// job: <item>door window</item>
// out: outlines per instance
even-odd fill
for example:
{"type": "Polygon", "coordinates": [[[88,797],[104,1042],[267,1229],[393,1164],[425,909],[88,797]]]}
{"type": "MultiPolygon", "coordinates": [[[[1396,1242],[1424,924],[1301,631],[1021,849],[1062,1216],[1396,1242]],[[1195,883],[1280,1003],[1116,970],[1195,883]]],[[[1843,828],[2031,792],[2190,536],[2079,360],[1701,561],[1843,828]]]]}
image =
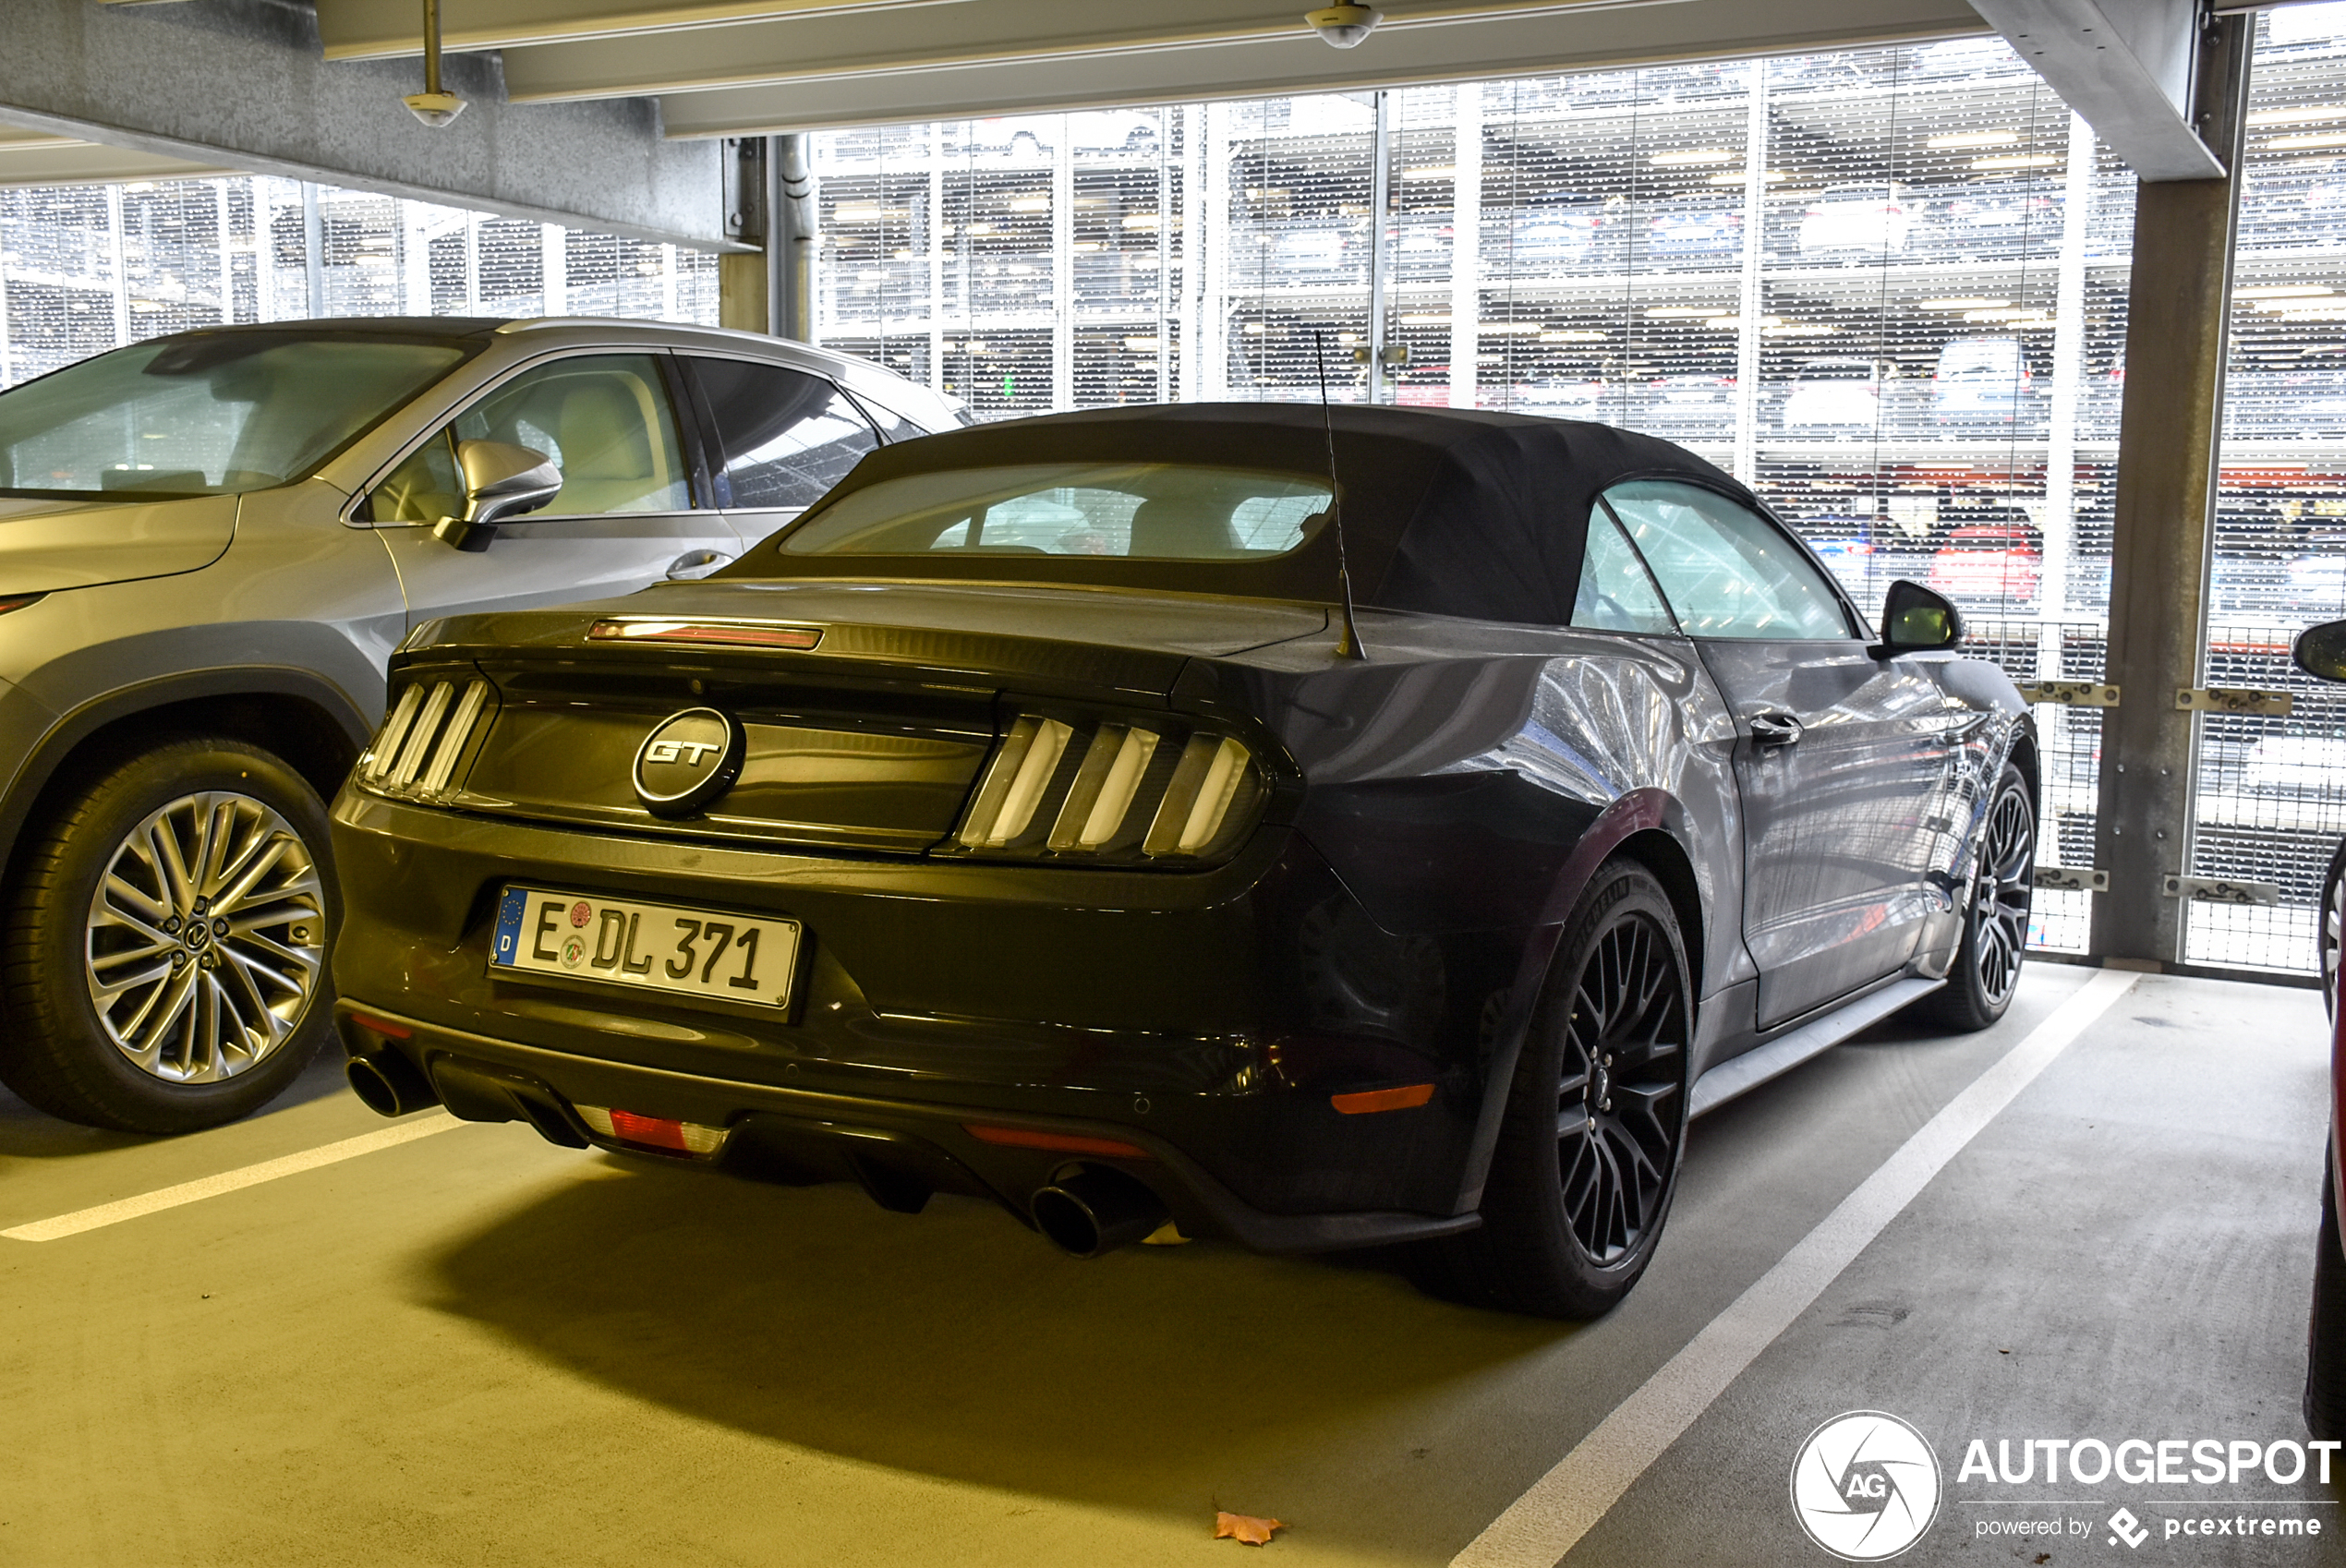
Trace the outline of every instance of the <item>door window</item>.
{"type": "Polygon", "coordinates": [[[879,442],[877,434],[856,406],[828,380],[769,363],[694,356],[688,359],[707,402],[722,455],[720,503],[742,509],[804,508],[824,494],[879,442]]]}
{"type": "Polygon", "coordinates": [[[368,515],[377,523],[432,523],[460,513],[465,501],[454,456],[455,442],[482,439],[522,446],[544,454],[563,476],[563,488],[537,517],[676,512],[690,507],[689,486],[673,416],[655,356],[612,355],[565,358],[526,371],[478,400],[398,466],[370,495],[368,515]]]}
{"type": "Polygon", "coordinates": [[[1602,499],[1638,546],[1684,632],[1691,637],[1803,640],[1847,640],[1854,634],[1841,600],[1820,571],[1790,538],[1757,512],[1700,486],[1668,480],[1639,480],[1614,486],[1602,499]]]}
{"type": "Polygon", "coordinates": [[[1600,508],[1591,510],[1571,624],[1577,628],[1637,633],[1669,633],[1676,629],[1648,572],[1616,523],[1600,508]]]}

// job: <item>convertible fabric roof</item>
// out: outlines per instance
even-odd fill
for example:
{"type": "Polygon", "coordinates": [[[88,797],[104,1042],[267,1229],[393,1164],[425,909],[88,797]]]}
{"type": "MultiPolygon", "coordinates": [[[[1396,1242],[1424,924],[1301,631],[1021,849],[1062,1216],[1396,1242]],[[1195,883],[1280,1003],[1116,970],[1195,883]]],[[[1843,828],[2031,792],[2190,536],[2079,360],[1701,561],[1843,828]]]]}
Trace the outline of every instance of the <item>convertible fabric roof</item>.
{"type": "MultiPolygon", "coordinates": [[[[1630,476],[1680,476],[1748,501],[1749,492],[1712,465],[1668,441],[1598,424],[1494,412],[1335,404],[1324,413],[1319,404],[1267,403],[1128,406],[1042,416],[936,434],[870,452],[831,493],[834,498],[890,477],[950,469],[1069,462],[1167,462],[1327,475],[1329,426],[1356,601],[1387,609],[1554,625],[1570,621],[1590,503],[1598,491],[1630,476]]],[[[786,557],[768,540],[724,575],[869,575],[884,561],[906,576],[1101,584],[1326,601],[1335,595],[1335,536],[1324,528],[1301,549],[1279,559],[1248,562],[1141,561],[1119,558],[786,557]]]]}

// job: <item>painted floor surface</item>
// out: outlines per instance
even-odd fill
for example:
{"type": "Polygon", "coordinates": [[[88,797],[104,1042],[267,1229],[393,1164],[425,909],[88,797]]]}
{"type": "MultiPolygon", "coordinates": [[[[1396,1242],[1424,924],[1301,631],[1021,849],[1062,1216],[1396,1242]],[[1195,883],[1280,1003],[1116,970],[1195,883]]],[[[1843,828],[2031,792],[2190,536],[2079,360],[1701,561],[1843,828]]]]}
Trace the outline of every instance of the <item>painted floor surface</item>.
{"type": "MultiPolygon", "coordinates": [[[[48,1243],[0,1242],[0,1564],[1059,1564],[1229,1562],[1257,1550],[1208,1538],[1215,1507],[1285,1519],[1271,1561],[1444,1565],[2094,971],[2040,965],[2004,1023],[1977,1036],[1937,1037],[1894,1020],[1698,1123],[1661,1255],[1623,1309],[1579,1329],[1432,1301],[1375,1259],[1262,1259],[1211,1242],[1070,1261],[987,1205],[940,1197],[917,1219],[881,1212],[851,1189],[765,1189],[552,1148],[521,1127],[471,1127],[48,1243]]],[[[1957,1474],[1970,1439],[2294,1440],[2322,1142],[2325,1027],[2314,992],[2146,976],[1986,1128],[1578,1542],[1569,1564],[1828,1564],[1795,1522],[1787,1478],[1803,1438],[1843,1411],[1880,1409],[1911,1421],[1937,1449],[1944,1501],[1903,1562],[2346,1563],[2346,1455],[2337,1484],[2012,1484],[1957,1474]],[[2164,1536],[2165,1522],[2215,1515],[2322,1518],[2322,1538],[2164,1536]],[[1988,1521],[2056,1521],[2059,1538],[1982,1533],[1988,1521]],[[2129,1548],[2104,1523],[2122,1504],[2151,1534],[2129,1548]]],[[[0,1097],[0,1229],[248,1165],[383,1128],[321,1067],[288,1104],[237,1127],[167,1142],[70,1128],[0,1097]]]]}

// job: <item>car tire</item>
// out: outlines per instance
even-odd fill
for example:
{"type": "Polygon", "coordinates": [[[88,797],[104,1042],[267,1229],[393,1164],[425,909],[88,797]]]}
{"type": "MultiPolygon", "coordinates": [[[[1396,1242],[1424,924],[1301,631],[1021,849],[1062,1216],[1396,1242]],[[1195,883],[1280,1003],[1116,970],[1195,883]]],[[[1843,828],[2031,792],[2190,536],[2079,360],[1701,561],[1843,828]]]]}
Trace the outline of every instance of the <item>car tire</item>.
{"type": "Polygon", "coordinates": [[[333,1028],[327,962],[340,918],[322,802],[303,777],[272,754],[244,742],[214,738],[171,741],[119,762],[95,778],[29,839],[0,934],[0,1008],[6,1019],[0,1079],[30,1104],[84,1125],[128,1132],[177,1135],[248,1116],[280,1094],[303,1071],[333,1028]]]}
{"type": "Polygon", "coordinates": [[[2335,1019],[2341,944],[2341,919],[2346,919],[2346,840],[2341,840],[2326,871],[2320,893],[2316,935],[2324,1001],[2329,1017],[2335,1019]]]}
{"type": "Polygon", "coordinates": [[[2341,1250],[2331,1167],[2332,1155],[2326,1152],[2322,1175],[2321,1221],[2317,1238],[2308,1334],[2307,1371],[2303,1407],[2304,1418],[2313,1439],[2332,1441],[2346,1436],[2346,1251],[2341,1250]]]}
{"type": "Polygon", "coordinates": [[[1601,866],[1563,935],[1516,1065],[1481,1203],[1480,1229],[1424,1246],[1415,1262],[1418,1281],[1434,1295],[1542,1317],[1580,1320],[1601,1316],[1626,1296],[1653,1257],[1675,1189],[1687,1124],[1687,1076],[1693,1009],[1688,970],[1674,908],[1657,878],[1635,862],[1614,860],[1601,866]]]}
{"type": "Polygon", "coordinates": [[[1945,985],[1923,1000],[1917,1009],[1930,1020],[1955,1031],[1977,1031],[2001,1019],[2016,992],[2026,951],[2031,906],[2037,835],[2036,801],[2020,768],[2008,763],[2001,772],[1989,802],[1981,850],[1966,895],[1962,940],[1945,985]]]}

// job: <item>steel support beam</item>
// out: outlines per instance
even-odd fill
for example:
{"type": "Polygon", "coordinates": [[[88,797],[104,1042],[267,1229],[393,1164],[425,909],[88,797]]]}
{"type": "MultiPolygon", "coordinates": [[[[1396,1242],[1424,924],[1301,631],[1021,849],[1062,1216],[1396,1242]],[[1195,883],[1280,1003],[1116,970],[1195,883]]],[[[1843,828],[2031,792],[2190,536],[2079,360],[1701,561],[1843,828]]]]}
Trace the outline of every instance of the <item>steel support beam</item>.
{"type": "Polygon", "coordinates": [[[205,0],[204,5],[93,6],[79,0],[6,0],[0,41],[0,123],[145,153],[641,237],[721,249],[717,148],[680,146],[663,139],[656,107],[645,100],[520,107],[507,103],[499,60],[457,54],[445,59],[446,85],[467,102],[461,118],[439,129],[419,125],[400,101],[423,84],[414,61],[327,63],[321,55],[315,12],[295,0],[205,0]]]}
{"type": "Polygon", "coordinates": [[[2142,179],[2155,182],[2221,178],[2228,165],[2200,135],[2207,123],[2196,117],[2195,78],[2200,32],[2200,0],[1972,0],[1976,9],[2142,179]]]}
{"type": "Polygon", "coordinates": [[[2129,302],[2126,392],[2122,414],[2106,680],[2122,691],[2121,705],[2103,715],[2096,864],[2110,874],[2110,892],[2096,897],[2090,952],[2104,959],[2158,965],[2180,960],[2183,903],[2161,893],[2167,875],[2188,870],[2196,729],[2192,713],[2177,709],[2171,694],[2201,683],[2225,348],[2254,18],[2234,16],[2212,22],[2203,39],[2196,114],[2231,173],[2221,179],[2142,183],[2138,187],[2129,302]]]}

